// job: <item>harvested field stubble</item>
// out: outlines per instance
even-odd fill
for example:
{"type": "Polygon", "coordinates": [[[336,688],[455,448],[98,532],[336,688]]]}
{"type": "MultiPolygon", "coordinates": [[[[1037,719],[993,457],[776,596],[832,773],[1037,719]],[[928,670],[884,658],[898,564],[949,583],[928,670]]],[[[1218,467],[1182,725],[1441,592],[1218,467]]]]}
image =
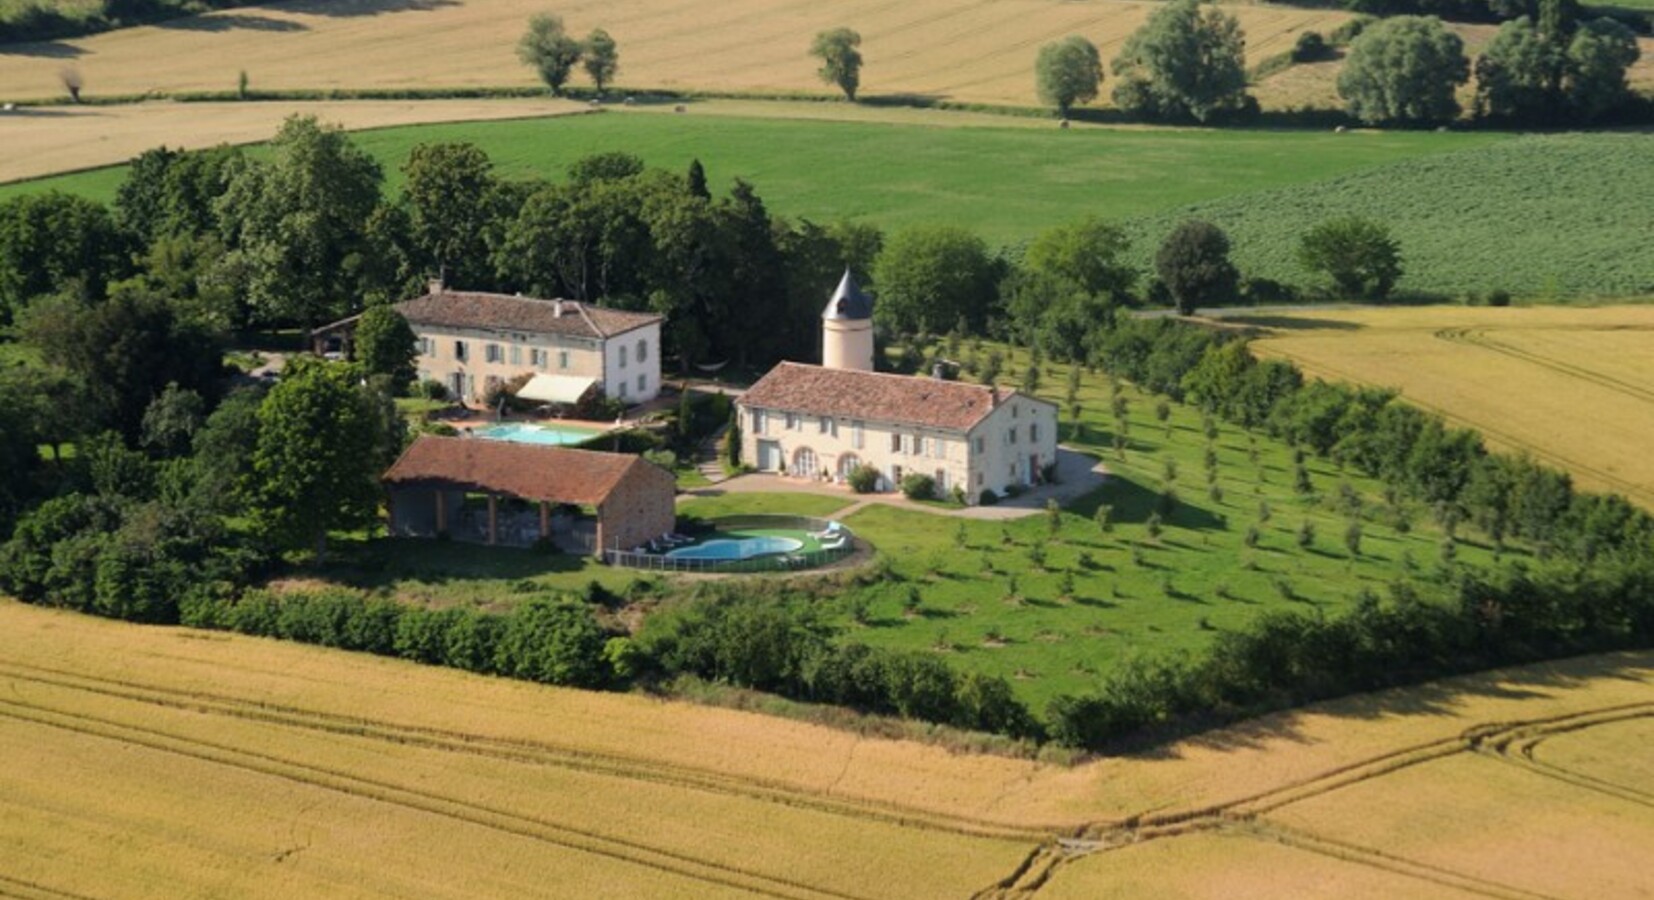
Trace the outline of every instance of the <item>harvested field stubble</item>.
{"type": "MultiPolygon", "coordinates": [[[[1156,4],[1114,0],[1078,4],[1049,0],[830,0],[826,2],[731,0],[713,5],[652,0],[573,0],[555,7],[574,35],[602,26],[617,40],[621,56],[620,84],[659,88],[692,88],[734,91],[829,93],[806,50],[816,32],[848,23],[864,36],[863,94],[905,94],[965,101],[1035,105],[1033,63],[1041,44],[1069,33],[1084,34],[1111,58],[1129,33],[1141,25],[1156,4]]],[[[534,86],[534,73],[515,58],[514,47],[529,17],[546,9],[538,0],[498,0],[400,4],[312,0],[232,10],[62,42],[86,76],[88,93],[129,95],[157,91],[231,90],[241,69],[258,89],[534,86]]],[[[1238,4],[1232,8],[1247,33],[1247,51],[1258,58],[1289,49],[1301,29],[1330,30],[1350,16],[1339,11],[1238,4]]],[[[21,53],[0,55],[0,83],[18,98],[59,96],[60,58],[21,53]]]]}
{"type": "MultiPolygon", "coordinates": [[[[1474,730],[1476,723],[1562,715],[1551,725],[1573,741],[1583,721],[1627,722],[1628,708],[1653,706],[1654,654],[1593,657],[1355,699],[1265,719],[1132,757],[1065,768],[854,736],[820,727],[633,697],[535,687],[351,654],[185,629],[142,628],[0,601],[0,892],[156,896],[721,896],[752,892],[785,897],[963,896],[1049,880],[1048,890],[1089,897],[1111,885],[1140,885],[1147,894],[1198,897],[1207,872],[1242,891],[1299,885],[1420,896],[1479,876],[1474,869],[1496,859],[1501,831],[1478,831],[1469,871],[1411,875],[1439,853],[1419,839],[1401,835],[1381,851],[1418,853],[1386,868],[1373,849],[1340,847],[1351,827],[1390,828],[1386,823],[1446,792],[1475,797],[1502,824],[1517,814],[1520,796],[1493,797],[1469,784],[1415,791],[1405,778],[1429,777],[1444,760],[1542,783],[1544,804],[1524,813],[1543,824],[1551,803],[1565,818],[1617,802],[1626,812],[1602,829],[1605,845],[1623,849],[1650,825],[1647,810],[1471,752],[1501,753],[1544,732],[1545,725],[1474,730]],[[1358,811],[1377,803],[1367,827],[1358,811]]],[[[1503,879],[1513,885],[1554,883],[1556,876],[1519,867],[1503,879]]],[[[1588,883],[1610,897],[1622,883],[1608,870],[1588,883]]],[[[1454,841],[1475,821],[1453,816],[1440,826],[1454,841]]],[[[1584,835],[1564,848],[1584,852],[1584,835]]]]}

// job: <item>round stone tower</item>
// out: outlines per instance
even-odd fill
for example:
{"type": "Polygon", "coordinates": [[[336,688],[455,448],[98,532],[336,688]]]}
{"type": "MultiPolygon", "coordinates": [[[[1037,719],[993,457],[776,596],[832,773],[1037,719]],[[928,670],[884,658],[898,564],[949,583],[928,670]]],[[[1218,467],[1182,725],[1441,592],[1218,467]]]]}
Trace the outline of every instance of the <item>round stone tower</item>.
{"type": "Polygon", "coordinates": [[[861,291],[850,271],[846,269],[845,273],[822,314],[822,365],[827,368],[874,371],[874,344],[872,314],[873,300],[861,291]]]}

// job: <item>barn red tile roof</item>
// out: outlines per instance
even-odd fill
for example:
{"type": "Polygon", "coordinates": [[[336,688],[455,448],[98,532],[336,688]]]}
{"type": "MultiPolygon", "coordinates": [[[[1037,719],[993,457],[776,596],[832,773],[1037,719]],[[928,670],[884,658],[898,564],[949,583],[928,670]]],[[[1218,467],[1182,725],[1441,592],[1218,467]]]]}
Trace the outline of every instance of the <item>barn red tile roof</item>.
{"type": "Polygon", "coordinates": [[[745,392],[740,401],[743,406],[931,427],[949,430],[968,431],[985,418],[996,406],[995,394],[1001,403],[1018,392],[967,383],[886,373],[836,369],[783,361],[745,392]]]}
{"type": "MultiPolygon", "coordinates": [[[[601,504],[622,481],[655,466],[637,456],[485,439],[420,435],[383,476],[385,484],[444,483],[455,487],[545,501],[590,505],[601,504]]],[[[662,483],[671,485],[669,474],[662,483]]]]}
{"type": "Polygon", "coordinates": [[[661,321],[662,317],[655,314],[624,311],[567,300],[548,300],[493,293],[441,290],[396,304],[395,308],[412,324],[439,327],[563,334],[593,338],[608,337],[661,321]]]}

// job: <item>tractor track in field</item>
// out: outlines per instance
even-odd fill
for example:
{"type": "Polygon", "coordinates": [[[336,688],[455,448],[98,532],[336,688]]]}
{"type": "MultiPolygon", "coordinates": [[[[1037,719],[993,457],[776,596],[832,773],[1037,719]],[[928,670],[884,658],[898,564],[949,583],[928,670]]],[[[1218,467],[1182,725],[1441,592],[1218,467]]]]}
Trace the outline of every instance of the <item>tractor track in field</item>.
{"type": "MultiPolygon", "coordinates": [[[[1650,506],[1654,506],[1654,488],[1630,480],[1608,471],[1557,452],[1540,447],[1486,422],[1467,418],[1442,407],[1422,400],[1403,391],[1399,395],[1409,404],[1439,416],[1449,424],[1472,429],[1506,447],[1522,451],[1539,460],[1551,463],[1567,472],[1585,476],[1650,506]]],[[[1324,363],[1303,360],[1286,353],[1280,353],[1282,357],[1289,359],[1307,375],[1343,381],[1352,384],[1375,384],[1371,380],[1324,363]]]]}
{"type": "Polygon", "coordinates": [[[1536,752],[1539,746],[1548,739],[1591,727],[1654,717],[1654,703],[1639,709],[1634,707],[1587,717],[1555,727],[1532,730],[1518,729],[1501,733],[1493,739],[1479,742],[1476,749],[1484,755],[1574,787],[1602,794],[1654,810],[1654,792],[1644,787],[1638,788],[1543,761],[1536,752]]]}
{"type": "Polygon", "coordinates": [[[1463,729],[1459,734],[1398,749],[1327,770],[1269,790],[1204,807],[1130,817],[1119,823],[1098,823],[1086,829],[1079,838],[1061,839],[1034,852],[1011,876],[975,894],[976,900],[1032,897],[1063,865],[1085,856],[1126,848],[1146,841],[1216,831],[1280,843],[1341,860],[1366,865],[1480,896],[1510,900],[1551,900],[1546,895],[1276,823],[1264,817],[1287,806],[1424,763],[1468,753],[1491,756],[1573,784],[1654,808],[1654,794],[1545,764],[1534,758],[1531,749],[1547,737],[1617,722],[1654,716],[1654,701],[1641,701],[1518,721],[1480,723],[1463,729]]]}
{"type": "Polygon", "coordinates": [[[81,713],[77,713],[0,698],[0,717],[188,758],[358,798],[416,811],[578,852],[587,853],[692,880],[760,895],[793,900],[861,900],[860,896],[709,861],[627,839],[618,838],[455,797],[334,770],[277,756],[81,713]]]}
{"type": "Polygon", "coordinates": [[[16,900],[95,900],[92,897],[55,888],[35,882],[0,874],[0,898],[16,898],[16,900]]]}
{"type": "Polygon", "coordinates": [[[847,818],[981,838],[1018,841],[1047,839],[1053,834],[1072,831],[1074,827],[1058,825],[1021,827],[864,800],[844,800],[784,782],[730,775],[686,766],[532,740],[491,737],[466,732],[424,727],[260,702],[203,691],[179,690],[0,661],[0,678],[23,684],[33,683],[159,707],[247,720],[284,728],[330,734],[486,758],[527,765],[558,768],[598,776],[653,783],[715,795],[738,797],[847,818]]]}
{"type": "MultiPolygon", "coordinates": [[[[1550,357],[1496,340],[1489,334],[1499,329],[1488,327],[1457,327],[1437,330],[1434,334],[1436,339],[1479,347],[1543,368],[1561,375],[1585,381],[1644,402],[1654,403],[1654,390],[1578,365],[1550,357]]],[[[1654,330],[1622,328],[1614,330],[1654,330]]],[[[1598,329],[1574,329],[1579,330],[1602,330],[1598,329]]]]}
{"type": "MultiPolygon", "coordinates": [[[[689,767],[535,741],[501,738],[329,713],[194,690],[168,688],[0,660],[0,679],[12,682],[12,692],[0,701],[0,717],[122,742],[443,817],[578,852],[591,853],[676,876],[773,897],[846,899],[857,896],[726,863],[714,862],[618,835],[243,747],[66,708],[61,697],[78,693],[133,704],[245,720],[274,727],[470,755],[525,765],[554,767],[605,777],[636,780],[796,807],[831,815],[993,839],[1029,842],[1030,850],[1007,876],[975,894],[980,900],[1034,896],[1071,861],[1152,840],[1209,832],[1272,842],[1431,883],[1471,895],[1508,900],[1549,900],[1545,895],[1279,824],[1266,817],[1283,807],[1420,764],[1467,753],[1486,755],[1574,785],[1654,808],[1654,793],[1546,764],[1533,751],[1547,737],[1612,723],[1654,716],[1654,701],[1619,704],[1534,719],[1479,723],[1448,737],[1418,743],[1321,771],[1271,789],[1198,808],[1147,813],[1081,826],[1020,827],[857,801],[843,801],[779,782],[744,779],[689,767]]],[[[75,898],[44,886],[0,879],[0,896],[75,898]]]]}

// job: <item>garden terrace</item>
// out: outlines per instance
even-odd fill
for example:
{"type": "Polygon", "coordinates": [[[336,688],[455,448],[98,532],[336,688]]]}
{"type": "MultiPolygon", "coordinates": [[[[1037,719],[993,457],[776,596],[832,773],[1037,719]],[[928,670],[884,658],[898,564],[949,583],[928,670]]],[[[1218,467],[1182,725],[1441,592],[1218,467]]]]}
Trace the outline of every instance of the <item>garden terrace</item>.
{"type": "Polygon", "coordinates": [[[390,532],[397,536],[450,538],[492,544],[526,546],[543,541],[597,555],[604,549],[628,548],[673,531],[675,482],[672,474],[636,456],[487,440],[421,436],[382,477],[388,494],[390,532]],[[593,516],[573,512],[571,508],[592,509],[593,516]]]}

